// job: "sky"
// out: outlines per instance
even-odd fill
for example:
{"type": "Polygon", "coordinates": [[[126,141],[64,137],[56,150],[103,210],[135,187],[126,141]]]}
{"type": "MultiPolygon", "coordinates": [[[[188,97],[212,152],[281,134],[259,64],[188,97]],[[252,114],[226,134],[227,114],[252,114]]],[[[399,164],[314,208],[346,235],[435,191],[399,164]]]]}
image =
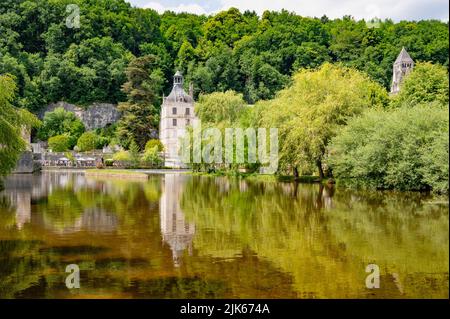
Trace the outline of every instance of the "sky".
{"type": "Polygon", "coordinates": [[[395,21],[406,20],[436,19],[444,21],[449,21],[449,0],[290,0],[211,0],[213,1],[202,0],[126,0],[135,6],[145,8],[152,8],[161,13],[167,10],[178,12],[187,12],[199,14],[209,14],[235,7],[242,11],[249,10],[255,11],[260,15],[266,10],[273,10],[278,11],[284,8],[303,16],[320,17],[325,14],[330,18],[339,18],[345,15],[351,15],[357,19],[362,19],[369,20],[373,18],[389,18],[395,21]]]}

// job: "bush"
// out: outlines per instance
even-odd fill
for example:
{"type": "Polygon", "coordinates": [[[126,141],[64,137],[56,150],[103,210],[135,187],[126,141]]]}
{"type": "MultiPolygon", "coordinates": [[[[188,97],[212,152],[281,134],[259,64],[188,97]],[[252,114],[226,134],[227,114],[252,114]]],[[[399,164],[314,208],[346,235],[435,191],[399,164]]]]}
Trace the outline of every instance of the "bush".
{"type": "Polygon", "coordinates": [[[96,149],[97,140],[97,136],[95,133],[91,132],[84,132],[79,138],[77,142],[77,146],[78,148],[81,152],[90,151],[96,149]]]}
{"type": "Polygon", "coordinates": [[[157,168],[162,166],[163,162],[162,158],[159,155],[158,145],[157,147],[156,145],[152,148],[146,149],[146,150],[141,159],[141,164],[145,166],[150,166],[154,168],[157,168]]]}
{"type": "Polygon", "coordinates": [[[413,107],[406,106],[388,111],[378,110],[372,110],[367,112],[361,117],[353,119],[348,124],[332,141],[328,154],[328,163],[331,167],[335,176],[342,182],[352,185],[382,189],[421,190],[427,190],[431,189],[436,192],[448,192],[448,178],[449,166],[448,162],[449,146],[448,134],[449,130],[449,122],[448,109],[435,104],[426,104],[413,107]]]}
{"type": "Polygon", "coordinates": [[[135,161],[133,155],[128,151],[119,151],[113,155],[114,164],[118,166],[125,167],[129,167],[134,166],[135,161]]]}
{"type": "Polygon", "coordinates": [[[109,167],[113,166],[114,162],[114,160],[112,159],[106,159],[105,162],[105,166],[109,167]]]}
{"type": "Polygon", "coordinates": [[[59,135],[52,137],[50,137],[48,141],[48,145],[50,149],[55,152],[64,152],[70,149],[70,137],[66,134],[61,134],[63,135],[59,135]]]}
{"type": "Polygon", "coordinates": [[[119,151],[113,155],[113,160],[116,161],[131,161],[132,159],[131,153],[128,151],[119,151]]]}
{"type": "Polygon", "coordinates": [[[159,152],[162,152],[164,149],[164,147],[160,140],[156,139],[152,139],[148,141],[145,146],[145,151],[149,150],[155,147],[156,145],[158,153],[159,152]]]}

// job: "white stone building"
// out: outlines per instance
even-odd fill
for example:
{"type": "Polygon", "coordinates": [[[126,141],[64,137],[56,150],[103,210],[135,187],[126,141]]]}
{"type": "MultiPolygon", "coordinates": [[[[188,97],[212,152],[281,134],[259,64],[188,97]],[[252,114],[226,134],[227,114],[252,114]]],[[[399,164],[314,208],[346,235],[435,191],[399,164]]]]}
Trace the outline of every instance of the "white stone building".
{"type": "Polygon", "coordinates": [[[186,133],[186,128],[191,125],[196,118],[194,112],[194,102],[192,89],[191,85],[189,94],[186,93],[183,88],[183,77],[179,71],[177,71],[174,76],[174,81],[172,91],[167,97],[163,97],[163,102],[161,108],[160,127],[159,134],[160,140],[164,146],[165,150],[165,167],[182,168],[186,167],[186,164],[181,161],[180,151],[181,139],[186,133]]]}
{"type": "Polygon", "coordinates": [[[393,65],[393,76],[391,90],[391,94],[395,94],[399,92],[401,83],[404,77],[410,72],[411,72],[414,66],[414,62],[404,47],[403,47],[400,53],[395,61],[393,65]]]}

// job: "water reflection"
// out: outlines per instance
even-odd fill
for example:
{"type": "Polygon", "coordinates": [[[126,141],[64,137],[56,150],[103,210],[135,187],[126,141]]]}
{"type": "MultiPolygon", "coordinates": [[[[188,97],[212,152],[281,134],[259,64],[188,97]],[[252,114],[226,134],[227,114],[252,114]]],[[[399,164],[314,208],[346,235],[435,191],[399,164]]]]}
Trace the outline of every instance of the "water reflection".
{"type": "Polygon", "coordinates": [[[290,183],[259,182],[221,177],[214,178],[177,175],[152,176],[148,181],[85,178],[83,173],[63,172],[45,172],[41,175],[13,175],[6,180],[6,189],[0,193],[0,298],[216,298],[448,298],[448,204],[441,200],[437,203],[428,195],[413,193],[375,192],[355,192],[322,185],[305,185],[290,183]],[[81,289],[69,290],[65,287],[65,265],[76,262],[81,268],[81,289]],[[381,271],[381,289],[372,290],[365,288],[365,266],[370,263],[379,264],[381,271]]]}
{"type": "Polygon", "coordinates": [[[185,181],[184,175],[180,177],[178,176],[169,174],[164,177],[163,184],[163,189],[160,201],[160,209],[161,231],[162,237],[164,242],[169,245],[172,252],[174,266],[179,267],[183,253],[187,248],[189,255],[192,255],[193,249],[192,242],[195,232],[195,223],[185,221],[185,216],[180,206],[180,200],[183,193],[183,185],[185,181]]]}

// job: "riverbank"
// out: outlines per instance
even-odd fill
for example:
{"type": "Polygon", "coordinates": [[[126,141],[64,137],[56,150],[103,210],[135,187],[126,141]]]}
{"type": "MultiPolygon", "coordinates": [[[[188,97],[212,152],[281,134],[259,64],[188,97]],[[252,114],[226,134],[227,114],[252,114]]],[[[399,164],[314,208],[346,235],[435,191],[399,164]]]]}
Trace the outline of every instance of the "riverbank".
{"type": "Polygon", "coordinates": [[[278,175],[268,174],[246,173],[240,173],[232,172],[228,173],[222,172],[211,173],[201,172],[190,172],[189,174],[196,176],[221,177],[221,176],[228,177],[233,177],[240,178],[251,181],[258,181],[271,182],[269,181],[278,182],[287,182],[310,183],[321,183],[327,180],[322,180],[317,176],[309,175],[305,175],[297,177],[297,178],[293,176],[289,175],[278,175]]]}
{"type": "Polygon", "coordinates": [[[149,174],[145,173],[136,172],[127,170],[108,170],[98,169],[94,169],[92,170],[86,170],[85,172],[85,176],[88,177],[106,177],[110,178],[131,179],[143,179],[145,180],[149,178],[149,174]]]}
{"type": "Polygon", "coordinates": [[[150,175],[161,174],[161,175],[168,174],[184,174],[188,172],[187,170],[177,169],[137,169],[133,170],[123,169],[91,169],[83,171],[87,177],[108,177],[115,178],[138,179],[148,179],[150,175]]]}

